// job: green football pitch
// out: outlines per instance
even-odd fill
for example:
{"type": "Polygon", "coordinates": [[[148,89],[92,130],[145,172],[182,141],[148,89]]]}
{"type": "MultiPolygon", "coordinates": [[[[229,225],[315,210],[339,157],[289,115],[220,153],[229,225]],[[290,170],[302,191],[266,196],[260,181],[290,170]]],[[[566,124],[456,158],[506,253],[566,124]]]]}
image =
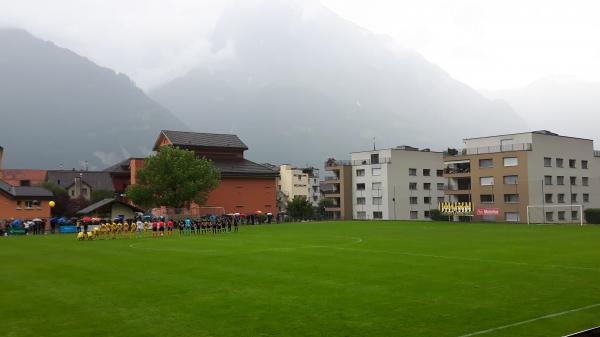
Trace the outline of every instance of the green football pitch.
{"type": "Polygon", "coordinates": [[[77,242],[73,235],[0,238],[0,336],[361,336],[560,336],[600,325],[600,227],[414,222],[327,222],[242,227],[239,233],[186,237],[104,240],[77,242]]]}

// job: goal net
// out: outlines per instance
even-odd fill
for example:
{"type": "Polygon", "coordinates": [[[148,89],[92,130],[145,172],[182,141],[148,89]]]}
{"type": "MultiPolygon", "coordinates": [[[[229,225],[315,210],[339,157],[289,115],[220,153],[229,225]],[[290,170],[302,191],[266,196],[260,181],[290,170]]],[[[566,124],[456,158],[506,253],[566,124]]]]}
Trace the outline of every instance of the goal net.
{"type": "Polygon", "coordinates": [[[527,224],[574,224],[583,225],[583,209],[582,205],[568,204],[570,205],[527,205],[527,224]]]}

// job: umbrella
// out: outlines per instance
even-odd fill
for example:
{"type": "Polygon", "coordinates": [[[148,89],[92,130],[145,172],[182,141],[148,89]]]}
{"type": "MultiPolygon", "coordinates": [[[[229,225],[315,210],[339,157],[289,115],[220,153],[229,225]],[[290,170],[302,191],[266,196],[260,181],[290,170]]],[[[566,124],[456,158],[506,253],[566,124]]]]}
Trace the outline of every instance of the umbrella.
{"type": "Polygon", "coordinates": [[[244,217],[248,216],[246,214],[242,213],[241,212],[240,216],[244,217]]]}
{"type": "Polygon", "coordinates": [[[240,213],[234,213],[235,216],[240,216],[240,213]]]}
{"type": "Polygon", "coordinates": [[[35,222],[42,222],[42,219],[38,218],[36,218],[31,221],[35,222]]]}
{"type": "Polygon", "coordinates": [[[272,213],[267,213],[268,216],[272,216],[272,213]]]}
{"type": "Polygon", "coordinates": [[[11,225],[14,226],[19,226],[23,223],[20,220],[16,219],[12,221],[11,225]]]}
{"type": "Polygon", "coordinates": [[[254,213],[258,214],[262,214],[262,211],[258,210],[254,213]]]}
{"type": "Polygon", "coordinates": [[[84,222],[88,222],[92,221],[92,218],[90,217],[85,217],[81,220],[84,222]]]}

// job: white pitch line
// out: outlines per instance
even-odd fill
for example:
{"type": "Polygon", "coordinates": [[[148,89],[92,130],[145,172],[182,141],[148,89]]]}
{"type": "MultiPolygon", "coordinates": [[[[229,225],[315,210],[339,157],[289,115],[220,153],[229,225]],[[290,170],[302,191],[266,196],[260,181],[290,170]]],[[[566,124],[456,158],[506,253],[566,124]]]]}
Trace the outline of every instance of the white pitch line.
{"type": "Polygon", "coordinates": [[[519,322],[501,326],[493,328],[475,332],[459,336],[462,337],[467,337],[485,334],[496,331],[518,326],[527,324],[541,320],[547,319],[572,313],[586,310],[598,307],[600,307],[600,303],[590,305],[586,306],[565,311],[546,315],[531,319],[519,322]]]}

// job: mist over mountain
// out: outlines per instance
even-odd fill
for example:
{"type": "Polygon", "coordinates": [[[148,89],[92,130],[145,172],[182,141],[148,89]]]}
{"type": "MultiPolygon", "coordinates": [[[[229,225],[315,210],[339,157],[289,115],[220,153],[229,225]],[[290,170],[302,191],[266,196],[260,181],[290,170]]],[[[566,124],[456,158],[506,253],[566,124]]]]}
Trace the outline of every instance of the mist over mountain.
{"type": "Polygon", "coordinates": [[[530,129],[547,129],[565,135],[588,138],[600,141],[596,121],[600,111],[600,82],[592,82],[580,80],[573,77],[559,76],[540,79],[523,88],[497,91],[484,91],[485,95],[492,98],[505,100],[526,122],[530,129]]]}
{"type": "Polygon", "coordinates": [[[160,129],[166,128],[185,129],[185,125],[167,110],[146,96],[127,76],[99,66],[87,59],[47,41],[41,40],[22,30],[0,28],[0,113],[3,121],[0,125],[0,144],[5,150],[4,167],[57,168],[62,164],[64,168],[81,167],[87,159],[91,168],[103,168],[128,156],[139,156],[149,152],[160,129]]]}
{"type": "Polygon", "coordinates": [[[215,28],[211,40],[213,51],[220,61],[199,66],[187,74],[151,91],[150,95],[195,130],[238,133],[249,146],[252,157],[261,161],[321,164],[327,157],[347,158],[349,152],[370,149],[375,136],[378,147],[404,145],[443,149],[449,145],[459,145],[463,137],[525,130],[524,123],[505,102],[488,100],[415,52],[400,49],[390,38],[374,34],[355,25],[315,2],[302,5],[293,1],[265,0],[266,1],[240,2],[224,11],[215,28]]]}

